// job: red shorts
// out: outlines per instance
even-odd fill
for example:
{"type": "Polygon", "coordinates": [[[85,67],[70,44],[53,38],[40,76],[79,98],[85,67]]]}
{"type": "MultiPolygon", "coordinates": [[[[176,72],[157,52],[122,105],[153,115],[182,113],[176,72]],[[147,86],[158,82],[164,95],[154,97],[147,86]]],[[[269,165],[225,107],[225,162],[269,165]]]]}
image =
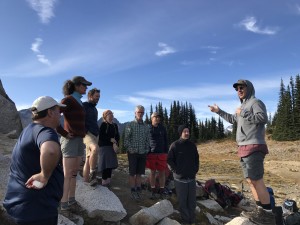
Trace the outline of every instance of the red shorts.
{"type": "Polygon", "coordinates": [[[147,155],[146,166],[148,168],[151,170],[157,170],[161,171],[166,170],[167,166],[167,154],[163,153],[159,154],[153,153],[151,153],[147,155]]]}

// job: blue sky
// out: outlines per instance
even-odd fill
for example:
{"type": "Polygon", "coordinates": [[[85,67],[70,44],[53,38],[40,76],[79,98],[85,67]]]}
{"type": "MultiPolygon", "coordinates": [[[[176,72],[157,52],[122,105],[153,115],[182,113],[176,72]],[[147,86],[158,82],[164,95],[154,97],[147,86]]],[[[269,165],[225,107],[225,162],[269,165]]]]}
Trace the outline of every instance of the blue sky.
{"type": "Polygon", "coordinates": [[[202,120],[214,116],[206,106],[215,103],[221,108],[232,113],[240,103],[232,86],[234,82],[241,78],[252,81],[256,90],[256,96],[265,102],[269,113],[274,113],[277,107],[280,78],[287,85],[291,76],[295,77],[300,72],[300,2],[288,0],[263,1],[259,0],[248,1],[232,0],[225,1],[217,0],[88,0],[0,0],[0,77],[7,93],[19,109],[28,108],[37,96],[48,95],[60,101],[63,97],[62,90],[63,83],[75,75],[82,75],[94,84],[91,86],[101,89],[101,98],[98,105],[99,115],[106,109],[111,109],[120,123],[134,119],[134,107],[139,104],[144,105],[148,113],[150,104],[155,105],[160,101],[168,110],[172,101],[190,102],[194,106],[198,119],[202,120]]]}

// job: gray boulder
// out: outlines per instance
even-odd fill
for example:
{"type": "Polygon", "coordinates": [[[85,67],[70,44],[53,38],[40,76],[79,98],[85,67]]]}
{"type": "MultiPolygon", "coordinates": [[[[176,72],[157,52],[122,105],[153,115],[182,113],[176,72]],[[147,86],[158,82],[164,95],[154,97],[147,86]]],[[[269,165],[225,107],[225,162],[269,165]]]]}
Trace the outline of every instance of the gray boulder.
{"type": "Polygon", "coordinates": [[[22,126],[20,118],[14,102],[10,99],[3,88],[1,80],[0,81],[0,116],[1,114],[0,121],[0,132],[5,134],[15,130],[18,135],[20,134],[22,130],[22,126]]]}
{"type": "Polygon", "coordinates": [[[162,219],[172,214],[174,210],[173,211],[173,206],[171,202],[168,200],[163,200],[159,202],[158,202],[150,207],[142,209],[132,216],[129,219],[130,224],[135,225],[153,225],[155,224],[162,219]]]}
{"type": "Polygon", "coordinates": [[[163,219],[158,223],[156,224],[158,225],[180,225],[180,223],[178,221],[170,219],[170,218],[167,217],[163,219]]]}
{"type": "Polygon", "coordinates": [[[89,217],[93,218],[96,217],[102,217],[104,221],[118,222],[124,218],[127,214],[127,213],[119,199],[116,195],[107,188],[102,186],[91,187],[90,185],[86,183],[80,178],[78,178],[76,186],[76,196],[75,196],[77,200],[80,204],[87,212],[89,217]]]}
{"type": "Polygon", "coordinates": [[[11,161],[11,159],[9,155],[2,155],[0,152],[0,201],[1,203],[4,199],[4,198],[7,188],[9,169],[11,161]]]}
{"type": "Polygon", "coordinates": [[[23,109],[18,112],[20,117],[23,129],[32,122],[32,112],[28,109],[23,109]]]}

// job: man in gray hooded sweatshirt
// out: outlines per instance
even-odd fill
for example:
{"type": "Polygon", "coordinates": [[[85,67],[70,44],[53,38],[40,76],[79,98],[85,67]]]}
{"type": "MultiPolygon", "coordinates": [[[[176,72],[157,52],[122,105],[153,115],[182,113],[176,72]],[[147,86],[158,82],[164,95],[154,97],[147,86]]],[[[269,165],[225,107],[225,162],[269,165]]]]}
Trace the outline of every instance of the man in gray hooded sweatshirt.
{"type": "Polygon", "coordinates": [[[241,102],[241,106],[236,109],[235,114],[230,114],[222,110],[215,104],[209,107],[211,111],[216,113],[231,124],[235,122],[237,123],[236,139],[238,146],[238,155],[240,158],[240,163],[243,170],[243,174],[249,185],[257,205],[258,206],[255,211],[249,212],[242,212],[242,216],[249,218],[252,221],[257,224],[266,225],[264,224],[276,225],[275,216],[272,212],[272,208],[270,202],[270,196],[263,179],[264,171],[264,159],[266,154],[268,154],[268,149],[265,140],[265,125],[268,120],[266,108],[263,102],[255,97],[255,90],[252,83],[247,80],[238,80],[233,86],[237,92],[239,98],[241,102]]]}

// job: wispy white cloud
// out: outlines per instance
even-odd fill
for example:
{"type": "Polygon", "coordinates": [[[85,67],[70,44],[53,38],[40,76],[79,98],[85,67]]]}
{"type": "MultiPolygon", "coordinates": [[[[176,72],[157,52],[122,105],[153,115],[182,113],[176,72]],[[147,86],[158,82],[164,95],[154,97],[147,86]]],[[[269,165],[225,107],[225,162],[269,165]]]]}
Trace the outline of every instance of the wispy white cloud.
{"type": "Polygon", "coordinates": [[[36,53],[38,53],[41,51],[39,49],[43,41],[41,38],[37,38],[36,37],[35,42],[33,42],[31,46],[31,50],[36,53]]]}
{"type": "Polygon", "coordinates": [[[257,21],[255,17],[247,17],[239,23],[239,25],[248,31],[259,34],[273,35],[277,33],[278,32],[278,28],[272,28],[268,27],[262,28],[257,25],[257,21]]]}
{"type": "Polygon", "coordinates": [[[300,5],[298,4],[296,4],[295,7],[297,14],[300,15],[300,5]]]}
{"type": "Polygon", "coordinates": [[[31,50],[36,54],[38,61],[46,65],[50,66],[51,64],[50,60],[46,58],[46,56],[42,54],[40,54],[41,50],[40,52],[40,46],[42,45],[43,41],[41,38],[37,38],[36,37],[35,42],[33,42],[31,46],[31,50]]]}
{"type": "Polygon", "coordinates": [[[212,54],[216,54],[219,49],[221,49],[221,47],[215,46],[204,46],[200,48],[210,50],[208,51],[212,54]]]}
{"type": "Polygon", "coordinates": [[[56,4],[56,0],[27,0],[27,1],[33,9],[34,10],[38,13],[38,17],[39,16],[42,23],[46,24],[50,22],[50,19],[54,17],[54,13],[53,13],[55,2],[56,4]]]}
{"type": "Polygon", "coordinates": [[[159,56],[163,56],[174,53],[176,52],[175,48],[171,47],[164,43],[160,42],[159,44],[158,42],[158,46],[162,49],[158,51],[154,53],[156,54],[155,55],[159,56]]]}
{"type": "Polygon", "coordinates": [[[51,63],[45,56],[45,55],[38,54],[37,57],[39,62],[40,62],[47,65],[51,65],[51,63]]]}

